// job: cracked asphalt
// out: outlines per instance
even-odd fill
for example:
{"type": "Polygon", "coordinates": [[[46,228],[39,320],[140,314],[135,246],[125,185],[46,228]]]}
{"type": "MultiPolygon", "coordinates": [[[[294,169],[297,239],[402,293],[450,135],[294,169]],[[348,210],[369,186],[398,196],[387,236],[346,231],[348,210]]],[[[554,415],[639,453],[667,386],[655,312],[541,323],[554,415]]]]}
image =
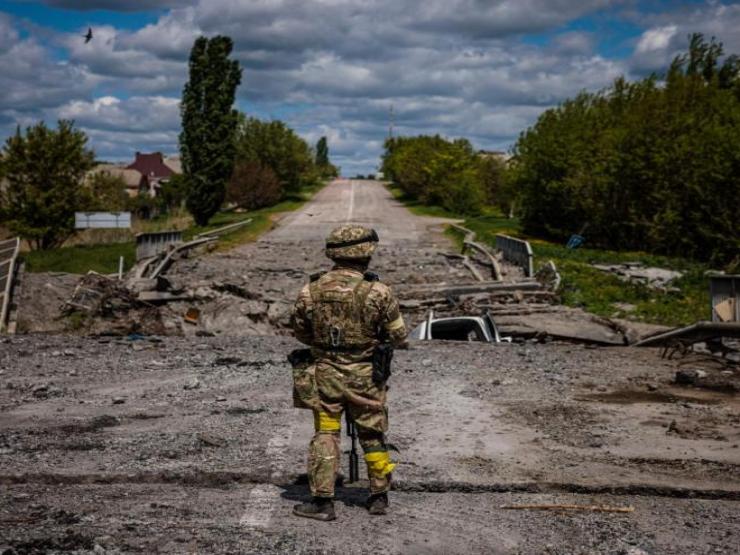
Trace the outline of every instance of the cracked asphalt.
{"type": "MultiPolygon", "coordinates": [[[[339,486],[336,522],[322,523],[292,517],[291,506],[306,497],[305,450],[312,431],[311,412],[292,409],[290,375],[285,356],[296,344],[290,336],[221,334],[215,337],[150,337],[139,339],[36,334],[0,339],[0,553],[477,553],[640,554],[737,553],[740,540],[740,400],[731,388],[707,389],[675,385],[677,370],[698,368],[731,384],[740,382],[737,368],[700,355],[674,360],[661,359],[657,350],[622,347],[595,348],[561,342],[484,345],[452,342],[418,342],[397,353],[389,398],[391,425],[389,440],[400,448],[389,515],[371,518],[363,507],[364,483],[339,486]],[[501,508],[532,504],[631,507],[631,513],[501,508]]],[[[262,285],[274,294],[293,295],[310,269],[321,267],[320,240],[330,226],[350,218],[375,226],[389,249],[429,252],[445,246],[434,222],[410,215],[378,183],[334,183],[256,244],[223,256],[206,257],[197,263],[218,273],[232,260],[237,274],[249,265],[264,267],[302,251],[301,272],[262,285]]],[[[379,257],[380,270],[401,283],[413,273],[413,260],[404,260],[405,273],[392,271],[393,259],[379,257]]],[[[442,276],[448,269],[440,265],[428,275],[442,276]]]]}

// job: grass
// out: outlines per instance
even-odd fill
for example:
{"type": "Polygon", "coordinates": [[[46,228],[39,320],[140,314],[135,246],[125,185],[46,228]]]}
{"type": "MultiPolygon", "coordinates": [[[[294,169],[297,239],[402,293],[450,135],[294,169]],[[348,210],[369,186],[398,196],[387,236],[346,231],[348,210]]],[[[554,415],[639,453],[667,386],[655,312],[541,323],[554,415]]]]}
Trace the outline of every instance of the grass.
{"type": "MultiPolygon", "coordinates": [[[[535,256],[535,270],[550,260],[554,261],[562,277],[560,292],[562,302],[567,306],[578,307],[598,315],[672,326],[687,325],[696,321],[710,318],[708,280],[704,274],[710,267],[700,263],[679,258],[660,256],[638,251],[616,251],[584,248],[568,249],[563,245],[524,235],[518,219],[508,219],[494,209],[487,209],[482,216],[466,217],[450,213],[439,207],[423,207],[418,202],[405,198],[399,190],[390,189],[394,197],[406,204],[413,213],[420,215],[430,215],[464,219],[464,226],[476,232],[478,241],[495,246],[495,235],[501,233],[529,240],[535,256]],[[681,271],[685,275],[671,283],[680,290],[676,292],[657,291],[641,284],[623,282],[613,275],[593,268],[593,263],[616,264],[625,262],[639,262],[645,265],[681,271]],[[618,308],[615,303],[622,303],[635,306],[630,310],[618,308]]],[[[450,227],[446,233],[461,246],[462,235],[450,227]]]]}
{"type": "MultiPolygon", "coordinates": [[[[150,232],[171,229],[183,230],[183,239],[188,241],[198,234],[251,218],[250,223],[220,237],[216,250],[224,251],[255,240],[272,227],[273,216],[278,213],[297,210],[325,185],[321,185],[305,188],[273,206],[249,212],[227,211],[216,213],[207,226],[194,226],[190,216],[179,213],[154,219],[140,224],[136,228],[137,232],[150,232]]],[[[33,251],[23,254],[29,272],[59,272],[84,274],[91,270],[105,274],[117,273],[120,256],[124,256],[124,270],[128,270],[135,262],[135,241],[90,245],[78,245],[42,251],[33,251]]]]}
{"type": "Polygon", "coordinates": [[[26,263],[26,270],[32,272],[46,272],[85,273],[91,270],[105,274],[111,274],[118,271],[120,257],[124,256],[124,269],[130,268],[135,260],[135,244],[130,242],[96,245],[79,245],[41,251],[30,251],[22,255],[26,263]]]}

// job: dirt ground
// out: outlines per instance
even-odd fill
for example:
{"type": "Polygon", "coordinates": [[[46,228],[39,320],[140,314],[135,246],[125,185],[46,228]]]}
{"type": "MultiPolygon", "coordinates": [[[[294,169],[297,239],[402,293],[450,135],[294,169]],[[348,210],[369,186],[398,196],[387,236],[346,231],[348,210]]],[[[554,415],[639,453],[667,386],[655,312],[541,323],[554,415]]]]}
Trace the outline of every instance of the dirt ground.
{"type": "MultiPolygon", "coordinates": [[[[291,505],[306,498],[305,451],[312,432],[311,412],[292,409],[290,371],[284,356],[298,343],[266,326],[265,335],[243,334],[225,328],[214,336],[122,337],[36,334],[0,339],[0,553],[401,553],[642,554],[737,553],[740,542],[740,373],[737,367],[700,354],[672,360],[660,358],[659,350],[534,341],[506,344],[416,342],[396,355],[389,402],[391,425],[389,440],[400,449],[389,515],[371,518],[364,509],[364,482],[338,487],[337,522],[320,523],[291,516],[291,505]],[[634,509],[627,513],[580,510],[524,510],[505,508],[541,504],[561,504],[634,509]],[[674,383],[678,372],[701,376],[699,387],[674,383]]],[[[320,241],[327,228],[349,219],[367,221],[388,241],[378,260],[379,271],[393,283],[463,279],[458,269],[440,264],[434,252],[447,246],[426,220],[408,215],[378,184],[334,184],[256,244],[178,265],[173,280],[188,275],[240,283],[283,306],[313,270],[321,268],[320,241]],[[409,253],[395,264],[388,254],[409,253]]],[[[253,325],[264,322],[243,313],[253,325]]]]}

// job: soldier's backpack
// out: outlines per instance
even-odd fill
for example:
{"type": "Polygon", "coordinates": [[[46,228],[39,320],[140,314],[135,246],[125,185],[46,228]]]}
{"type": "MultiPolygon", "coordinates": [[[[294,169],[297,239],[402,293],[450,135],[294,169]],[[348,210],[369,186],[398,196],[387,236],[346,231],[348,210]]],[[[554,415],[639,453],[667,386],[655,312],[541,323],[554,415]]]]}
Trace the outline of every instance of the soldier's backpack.
{"type": "Polygon", "coordinates": [[[312,328],[315,346],[322,350],[343,352],[362,351],[374,345],[376,341],[377,316],[368,304],[367,299],[378,277],[368,272],[364,277],[333,270],[310,284],[310,293],[313,304],[312,317],[312,328]]]}

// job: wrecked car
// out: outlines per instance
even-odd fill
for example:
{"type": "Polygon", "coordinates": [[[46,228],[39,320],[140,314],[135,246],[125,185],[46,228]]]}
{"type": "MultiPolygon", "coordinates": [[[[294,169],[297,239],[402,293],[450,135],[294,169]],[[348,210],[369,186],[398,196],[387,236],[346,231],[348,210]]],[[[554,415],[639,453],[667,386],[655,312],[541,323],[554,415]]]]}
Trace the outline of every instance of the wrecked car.
{"type": "Polygon", "coordinates": [[[409,333],[408,338],[418,340],[433,340],[475,341],[495,343],[502,342],[511,342],[512,337],[501,337],[492,316],[487,312],[481,316],[462,316],[435,318],[433,311],[430,311],[425,320],[409,333]]]}

